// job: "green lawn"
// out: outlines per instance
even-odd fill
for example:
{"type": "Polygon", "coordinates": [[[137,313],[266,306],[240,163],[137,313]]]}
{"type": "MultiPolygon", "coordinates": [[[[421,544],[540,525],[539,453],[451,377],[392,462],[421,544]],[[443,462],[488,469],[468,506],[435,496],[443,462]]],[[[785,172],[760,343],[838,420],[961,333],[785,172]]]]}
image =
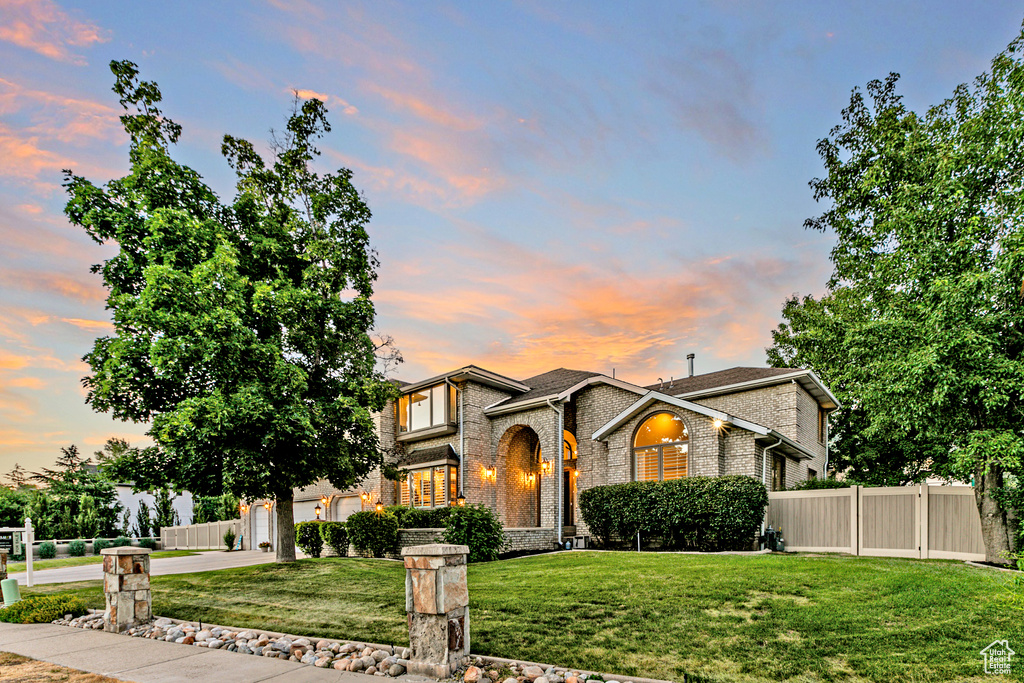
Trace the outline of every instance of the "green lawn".
{"type": "MultiPolygon", "coordinates": [[[[102,563],[102,556],[89,555],[89,556],[42,560],[33,560],[33,571],[42,570],[102,563]]],[[[187,550],[173,550],[169,551],[154,551],[150,557],[154,559],[194,555],[200,552],[208,552],[210,551],[187,550]]],[[[8,573],[22,572],[26,570],[26,564],[22,562],[8,564],[8,573]]]]}
{"type": "MultiPolygon", "coordinates": [[[[1008,608],[1005,599],[1007,574],[949,562],[831,556],[739,556],[614,553],[565,553],[474,565],[469,568],[473,653],[525,659],[607,672],[679,680],[684,673],[718,681],[902,681],[1001,680],[982,673],[979,651],[995,639],[1007,638],[1018,652],[1024,644],[1023,612],[1008,608]]],[[[153,577],[154,610],[157,614],[207,622],[386,643],[407,643],[404,613],[404,568],[398,563],[378,560],[324,559],[187,575],[153,577]]],[[[103,605],[99,582],[36,587],[24,593],[74,591],[95,607],[103,605]]]]}

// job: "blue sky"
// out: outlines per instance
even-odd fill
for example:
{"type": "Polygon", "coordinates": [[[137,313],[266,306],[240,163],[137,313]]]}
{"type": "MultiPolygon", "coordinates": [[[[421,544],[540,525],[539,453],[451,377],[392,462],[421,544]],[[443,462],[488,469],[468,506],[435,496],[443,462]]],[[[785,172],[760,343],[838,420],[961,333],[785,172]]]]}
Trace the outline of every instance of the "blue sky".
{"type": "Polygon", "coordinates": [[[806,183],[822,171],[814,144],[836,124],[853,88],[896,70],[909,107],[922,111],[977,75],[1018,34],[1023,14],[1019,3],[499,2],[482,3],[138,2],[82,3],[0,1],[0,475],[18,462],[32,470],[53,461],[60,446],[74,443],[90,454],[115,434],[142,444],[145,425],[119,424],[84,405],[82,356],[109,327],[102,287],[87,269],[110,254],[64,220],[60,170],[67,167],[99,183],[126,173],[127,151],[107,63],[128,58],[164,90],[164,112],[185,127],[176,156],[200,172],[226,201],[232,196],[232,176],[218,149],[225,132],[264,145],[270,128],[282,126],[294,90],[325,100],[335,129],[322,143],[324,169],[350,167],[374,214],[370,232],[382,263],[377,290],[378,329],[393,336],[406,359],[399,376],[412,380],[471,362],[521,379],[559,366],[610,372],[639,383],[685,374],[685,354],[696,353],[698,373],[739,365],[761,365],[784,298],[793,293],[820,293],[828,276],[831,237],[803,230],[803,219],[820,212],[806,183]]]}

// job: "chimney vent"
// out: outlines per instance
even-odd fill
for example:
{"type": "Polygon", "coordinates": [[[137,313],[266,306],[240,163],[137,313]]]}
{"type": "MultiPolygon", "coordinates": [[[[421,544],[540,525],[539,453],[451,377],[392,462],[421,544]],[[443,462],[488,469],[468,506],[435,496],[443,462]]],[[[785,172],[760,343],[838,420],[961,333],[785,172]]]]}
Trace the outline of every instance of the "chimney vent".
{"type": "Polygon", "coordinates": [[[696,354],[692,353],[687,354],[688,372],[689,377],[694,377],[694,360],[696,354]]]}

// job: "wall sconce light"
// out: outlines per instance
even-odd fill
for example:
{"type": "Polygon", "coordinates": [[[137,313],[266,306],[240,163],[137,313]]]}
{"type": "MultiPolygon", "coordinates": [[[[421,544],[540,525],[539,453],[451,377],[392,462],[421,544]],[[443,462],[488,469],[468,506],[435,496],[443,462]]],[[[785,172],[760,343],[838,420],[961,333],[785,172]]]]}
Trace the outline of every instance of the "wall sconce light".
{"type": "Polygon", "coordinates": [[[575,478],[579,476],[579,470],[573,470],[573,477],[575,478]]]}
{"type": "Polygon", "coordinates": [[[370,496],[368,492],[364,491],[360,494],[360,497],[363,502],[364,503],[368,503],[370,499],[370,496]]]}
{"type": "Polygon", "coordinates": [[[724,427],[724,422],[720,419],[717,418],[713,420],[713,426],[716,430],[720,430],[724,427]]]}
{"type": "Polygon", "coordinates": [[[456,499],[456,503],[458,507],[465,507],[466,503],[466,499],[462,491],[459,491],[458,495],[456,499]]]}
{"type": "Polygon", "coordinates": [[[318,521],[320,519],[322,512],[322,508],[318,505],[317,505],[314,510],[316,518],[318,521]]]}
{"type": "Polygon", "coordinates": [[[489,480],[496,481],[496,468],[492,467],[492,468],[483,467],[483,480],[489,480]]]}
{"type": "Polygon", "coordinates": [[[534,473],[530,473],[526,475],[526,479],[527,483],[531,485],[535,483],[536,479],[536,475],[534,473]]]}
{"type": "Polygon", "coordinates": [[[271,503],[268,501],[264,503],[264,507],[269,513],[269,511],[271,507],[271,503]]]}
{"type": "Polygon", "coordinates": [[[551,461],[546,460],[541,462],[541,466],[542,474],[547,475],[551,474],[552,470],[552,465],[551,461]]]}
{"type": "Polygon", "coordinates": [[[328,499],[326,495],[322,495],[320,502],[322,506],[326,507],[328,502],[328,499]]]}
{"type": "Polygon", "coordinates": [[[240,511],[241,515],[246,513],[248,508],[247,507],[244,503],[240,503],[240,511]]]}

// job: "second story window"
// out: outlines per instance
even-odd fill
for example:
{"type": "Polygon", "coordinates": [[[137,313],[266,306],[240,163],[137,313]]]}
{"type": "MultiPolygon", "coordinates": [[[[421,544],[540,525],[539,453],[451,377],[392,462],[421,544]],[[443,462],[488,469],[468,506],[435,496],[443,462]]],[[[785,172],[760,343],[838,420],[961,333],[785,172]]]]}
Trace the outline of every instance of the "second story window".
{"type": "Polygon", "coordinates": [[[404,394],[400,397],[396,407],[399,430],[399,434],[446,425],[454,421],[456,416],[455,393],[447,384],[443,383],[404,394]]]}

